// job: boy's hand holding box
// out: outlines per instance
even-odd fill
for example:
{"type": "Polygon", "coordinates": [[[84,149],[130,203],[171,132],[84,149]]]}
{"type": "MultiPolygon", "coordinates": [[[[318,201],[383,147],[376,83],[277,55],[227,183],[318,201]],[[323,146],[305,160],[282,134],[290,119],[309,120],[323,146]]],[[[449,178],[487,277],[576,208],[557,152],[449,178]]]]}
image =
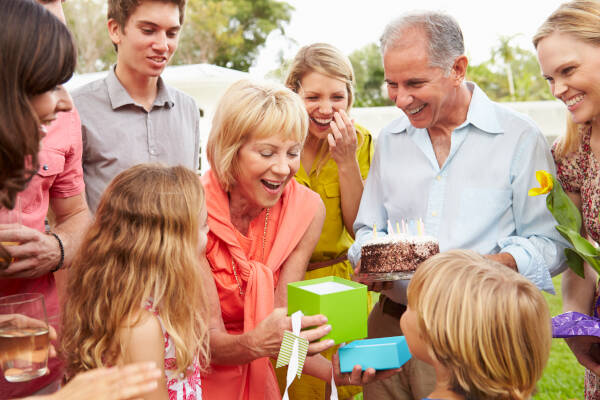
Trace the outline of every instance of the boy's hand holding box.
{"type": "Polygon", "coordinates": [[[410,352],[404,336],[396,336],[394,337],[389,337],[361,340],[355,341],[339,349],[340,369],[342,373],[351,372],[355,365],[361,365],[363,371],[369,368],[373,368],[376,370],[382,370],[399,368],[411,358],[410,352]]]}

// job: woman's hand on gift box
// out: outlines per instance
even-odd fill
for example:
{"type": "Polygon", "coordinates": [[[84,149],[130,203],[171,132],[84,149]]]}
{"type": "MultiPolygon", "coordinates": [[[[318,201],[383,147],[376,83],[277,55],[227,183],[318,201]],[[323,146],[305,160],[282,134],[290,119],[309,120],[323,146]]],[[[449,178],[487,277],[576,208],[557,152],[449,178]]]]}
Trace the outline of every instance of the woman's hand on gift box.
{"type": "MultiPolygon", "coordinates": [[[[257,325],[252,334],[254,344],[251,346],[255,349],[260,349],[261,354],[257,354],[257,358],[266,356],[276,358],[279,352],[283,336],[285,330],[292,332],[292,326],[291,317],[288,317],[286,308],[277,308],[257,325]]],[[[303,316],[301,320],[301,329],[312,328],[301,331],[300,336],[308,340],[309,344],[308,351],[309,356],[319,353],[333,346],[335,341],[331,340],[317,341],[331,331],[331,326],[327,324],[327,318],[323,315],[315,315],[313,316],[303,316]]]]}
{"type": "Polygon", "coordinates": [[[600,375],[600,338],[593,336],[577,336],[564,339],[568,345],[580,364],[587,368],[596,375],[600,375]]]}
{"type": "Polygon", "coordinates": [[[378,371],[372,368],[369,368],[363,371],[361,365],[355,365],[353,369],[350,373],[342,373],[340,369],[339,354],[337,351],[332,357],[332,364],[335,382],[337,386],[354,385],[359,386],[367,384],[378,380],[385,379],[401,371],[402,368],[378,371]]]}

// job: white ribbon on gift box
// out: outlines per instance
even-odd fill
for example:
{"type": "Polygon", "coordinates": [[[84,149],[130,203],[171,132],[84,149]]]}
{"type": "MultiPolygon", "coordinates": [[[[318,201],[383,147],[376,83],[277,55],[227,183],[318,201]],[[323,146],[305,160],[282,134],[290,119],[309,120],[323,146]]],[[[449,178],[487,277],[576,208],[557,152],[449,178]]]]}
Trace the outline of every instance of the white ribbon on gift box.
{"type": "Polygon", "coordinates": [[[277,362],[277,367],[288,365],[288,369],[286,379],[286,388],[282,400],[288,400],[288,389],[296,376],[300,378],[306,356],[308,349],[308,341],[300,337],[301,323],[301,319],[303,314],[300,310],[291,315],[292,323],[292,334],[286,331],[284,335],[277,362]],[[291,340],[293,340],[291,353],[289,357],[289,362],[287,359],[287,349],[284,349],[284,344],[286,348],[291,340]]]}
{"type": "MultiPolygon", "coordinates": [[[[291,315],[292,323],[292,335],[289,335],[289,331],[284,333],[284,342],[282,342],[282,349],[285,341],[288,344],[290,336],[294,336],[291,354],[289,358],[289,362],[286,362],[287,352],[280,350],[276,365],[278,368],[282,366],[288,365],[286,380],[286,388],[282,400],[289,400],[288,390],[296,375],[300,378],[308,349],[308,341],[300,337],[301,323],[301,319],[304,314],[300,310],[291,315]],[[304,344],[300,342],[304,340],[304,344]]],[[[330,400],[338,400],[337,388],[335,382],[333,369],[332,367],[331,386],[331,393],[330,400]]]]}

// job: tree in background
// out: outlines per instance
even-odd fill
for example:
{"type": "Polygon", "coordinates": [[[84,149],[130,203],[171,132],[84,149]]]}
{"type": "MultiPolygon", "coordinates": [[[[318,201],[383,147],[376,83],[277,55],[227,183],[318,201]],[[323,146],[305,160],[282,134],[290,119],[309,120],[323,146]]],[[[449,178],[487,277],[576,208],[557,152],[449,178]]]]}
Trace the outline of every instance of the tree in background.
{"type": "MultiPolygon", "coordinates": [[[[293,7],[286,2],[274,0],[188,0],[185,23],[182,30],[178,49],[171,63],[172,65],[202,63],[209,63],[244,71],[248,70],[256,58],[259,51],[264,45],[269,34],[278,29],[284,34],[284,25],[290,21],[293,7]]],[[[79,56],[77,72],[81,73],[105,70],[116,61],[116,55],[107,32],[106,19],[106,0],[71,0],[63,4],[68,23],[77,40],[79,56]]]]}
{"type": "Polygon", "coordinates": [[[516,36],[506,37],[499,37],[499,44],[492,48],[490,59],[479,64],[469,66],[467,73],[467,79],[476,82],[493,101],[524,101],[547,100],[553,99],[546,82],[541,75],[536,56],[533,52],[510,44],[516,36]]]}
{"type": "Polygon", "coordinates": [[[273,0],[188,0],[186,12],[186,21],[183,28],[178,51],[173,60],[173,64],[186,64],[204,62],[243,71],[249,70],[271,31],[278,30],[285,36],[284,25],[290,21],[293,7],[286,2],[273,0]]]}
{"type": "Polygon", "coordinates": [[[75,38],[77,45],[78,54],[77,73],[85,73],[106,70],[112,64],[116,62],[116,54],[108,34],[107,25],[107,2],[104,0],[71,0],[63,4],[63,6],[68,25],[75,38]]]}
{"type": "Polygon", "coordinates": [[[371,43],[355,51],[349,55],[355,73],[356,87],[355,89],[356,95],[354,106],[361,107],[389,106],[394,104],[388,97],[386,91],[383,86],[385,80],[381,53],[378,44],[371,43]]]}

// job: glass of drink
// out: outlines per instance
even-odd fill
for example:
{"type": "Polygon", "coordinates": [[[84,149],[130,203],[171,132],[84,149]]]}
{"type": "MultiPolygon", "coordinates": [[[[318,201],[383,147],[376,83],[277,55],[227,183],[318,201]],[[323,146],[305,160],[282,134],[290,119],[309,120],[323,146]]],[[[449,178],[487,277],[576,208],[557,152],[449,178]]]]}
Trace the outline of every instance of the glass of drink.
{"type": "Polygon", "coordinates": [[[49,350],[49,331],[43,295],[39,294],[19,294],[0,298],[0,367],[4,374],[5,379],[9,382],[24,382],[49,373],[47,365],[49,350]]]}

